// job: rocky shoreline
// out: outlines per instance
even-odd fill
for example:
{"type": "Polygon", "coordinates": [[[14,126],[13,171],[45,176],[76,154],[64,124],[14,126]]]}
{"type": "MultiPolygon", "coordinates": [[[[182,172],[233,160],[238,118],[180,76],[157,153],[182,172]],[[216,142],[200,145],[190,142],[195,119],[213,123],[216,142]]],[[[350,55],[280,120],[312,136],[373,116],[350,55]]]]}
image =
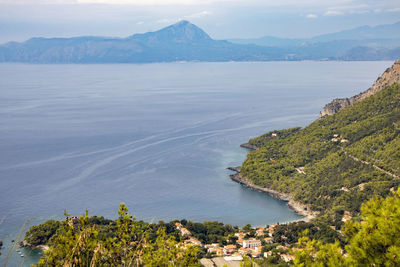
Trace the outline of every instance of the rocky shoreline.
{"type": "Polygon", "coordinates": [[[248,179],[247,179],[240,174],[240,166],[238,167],[229,167],[228,169],[237,173],[229,175],[230,179],[248,188],[261,192],[266,193],[273,197],[287,202],[288,207],[298,214],[305,217],[301,221],[309,221],[317,216],[318,212],[313,211],[306,205],[297,201],[295,201],[291,195],[283,193],[267,188],[262,187],[255,185],[248,179]]]}
{"type": "Polygon", "coordinates": [[[29,243],[25,240],[24,240],[19,243],[20,248],[21,247],[27,247],[33,249],[39,249],[43,252],[44,252],[49,249],[49,246],[47,245],[41,245],[35,246],[29,243]]]}
{"type": "Polygon", "coordinates": [[[245,144],[241,144],[240,147],[245,148],[251,150],[258,150],[258,147],[255,146],[248,143],[243,143],[245,144]]]}

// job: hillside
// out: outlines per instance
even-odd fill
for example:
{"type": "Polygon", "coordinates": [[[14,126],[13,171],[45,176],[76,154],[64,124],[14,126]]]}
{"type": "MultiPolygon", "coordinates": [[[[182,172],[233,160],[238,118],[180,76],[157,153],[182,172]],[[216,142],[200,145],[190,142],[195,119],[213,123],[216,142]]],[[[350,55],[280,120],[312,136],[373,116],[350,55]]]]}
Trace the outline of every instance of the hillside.
{"type": "Polygon", "coordinates": [[[306,205],[306,209],[319,212],[322,218],[340,227],[344,216],[354,216],[360,212],[360,205],[375,196],[385,196],[400,184],[400,84],[397,83],[387,87],[342,110],[335,114],[321,118],[303,129],[295,128],[278,131],[272,131],[261,136],[250,140],[249,144],[259,149],[249,153],[241,169],[241,176],[249,180],[256,185],[289,194],[294,200],[306,205]]]}

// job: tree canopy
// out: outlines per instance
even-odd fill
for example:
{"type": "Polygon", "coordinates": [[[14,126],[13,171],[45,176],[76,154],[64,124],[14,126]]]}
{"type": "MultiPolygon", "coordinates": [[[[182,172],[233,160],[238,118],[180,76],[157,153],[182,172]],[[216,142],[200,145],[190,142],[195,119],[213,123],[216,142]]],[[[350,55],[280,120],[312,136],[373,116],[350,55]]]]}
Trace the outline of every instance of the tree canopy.
{"type": "Polygon", "coordinates": [[[322,219],[340,229],[341,220],[346,211],[352,216],[358,216],[361,204],[376,196],[387,196],[393,187],[398,188],[400,180],[400,83],[387,88],[368,98],[333,115],[319,119],[302,129],[298,128],[271,131],[259,137],[251,139],[249,143],[259,149],[249,153],[241,169],[241,175],[257,185],[292,195],[295,200],[307,205],[313,210],[320,212],[322,219]]]}
{"type": "Polygon", "coordinates": [[[311,240],[307,237],[300,238],[299,243],[300,250],[296,252],[294,262],[295,266],[396,266],[400,266],[400,189],[392,195],[386,198],[375,198],[362,205],[360,218],[346,222],[344,233],[347,239],[348,243],[345,247],[345,251],[342,250],[338,242],[334,243],[322,243],[321,241],[311,240]]]}
{"type": "Polygon", "coordinates": [[[36,266],[152,266],[201,266],[196,256],[198,251],[196,247],[176,241],[174,236],[166,234],[165,228],[159,227],[156,232],[155,239],[148,238],[152,230],[151,225],[137,221],[129,214],[126,206],[122,203],[118,212],[119,216],[117,220],[111,224],[112,230],[112,234],[107,236],[99,236],[100,229],[98,224],[91,224],[87,213],[78,219],[74,218],[67,218],[52,238],[49,248],[36,266]]]}

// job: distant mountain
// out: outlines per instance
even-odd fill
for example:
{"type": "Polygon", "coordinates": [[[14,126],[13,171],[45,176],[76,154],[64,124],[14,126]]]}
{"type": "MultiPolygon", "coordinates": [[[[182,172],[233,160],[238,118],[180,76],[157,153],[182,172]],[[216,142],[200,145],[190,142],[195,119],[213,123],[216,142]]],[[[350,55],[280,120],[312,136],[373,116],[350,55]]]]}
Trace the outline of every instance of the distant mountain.
{"type": "Polygon", "coordinates": [[[265,37],[255,40],[230,40],[234,42],[213,39],[203,30],[187,21],[181,21],[177,23],[154,32],[135,34],[125,38],[93,37],[89,36],[69,38],[33,38],[21,43],[15,42],[10,42],[0,46],[0,62],[58,63],[135,63],[158,62],[191,61],[260,61],[283,60],[372,60],[395,59],[400,57],[400,35],[393,35],[392,39],[383,39],[399,29],[400,23],[367,28],[363,27],[348,31],[316,37],[311,39],[287,39],[272,37],[265,37]],[[351,36],[351,32],[357,39],[350,39],[330,40],[335,36],[342,38],[341,36],[351,36]],[[373,38],[366,40],[362,39],[362,35],[373,38]]]}
{"type": "Polygon", "coordinates": [[[177,23],[167,27],[155,32],[150,32],[142,34],[135,34],[127,38],[133,40],[137,40],[145,43],[150,46],[172,42],[175,43],[205,43],[213,41],[210,36],[201,29],[195,25],[187,21],[184,20],[177,23]]]}
{"type": "Polygon", "coordinates": [[[367,43],[365,42],[377,45],[393,47],[394,46],[399,46],[400,42],[400,21],[396,23],[385,25],[379,25],[374,27],[366,26],[362,26],[357,28],[326,34],[320,35],[310,38],[295,39],[293,38],[282,38],[270,36],[266,36],[258,38],[246,39],[229,39],[228,41],[239,44],[252,44],[264,46],[285,47],[290,47],[302,45],[303,46],[309,44],[327,42],[336,41],[334,42],[343,41],[351,41],[359,45],[367,43]]]}
{"type": "Polygon", "coordinates": [[[316,36],[308,39],[300,39],[282,38],[267,36],[259,38],[247,39],[231,39],[228,41],[239,44],[252,44],[261,46],[283,48],[289,53],[293,55],[291,59],[305,59],[358,60],[393,60],[399,58],[400,54],[400,22],[386,25],[379,25],[374,27],[364,26],[348,30],[316,36]]]}
{"type": "Polygon", "coordinates": [[[286,38],[282,38],[271,36],[264,36],[264,37],[248,39],[228,39],[229,42],[240,44],[251,44],[263,46],[274,47],[291,47],[300,45],[308,40],[306,39],[298,39],[286,38]]]}
{"type": "Polygon", "coordinates": [[[269,49],[259,46],[234,44],[226,41],[214,40],[200,28],[187,21],[181,21],[175,24],[154,32],[133,35],[126,38],[87,37],[65,38],[34,38],[22,43],[11,42],[0,46],[0,62],[60,63],[133,63],[156,62],[191,61],[248,61],[281,60],[283,52],[280,48],[269,49]]]}
{"type": "Polygon", "coordinates": [[[321,35],[311,38],[314,42],[318,41],[319,42],[325,41],[342,40],[357,40],[380,39],[400,39],[400,20],[399,22],[392,24],[383,25],[379,25],[374,27],[368,26],[363,26],[356,28],[328,34],[321,35]]]}

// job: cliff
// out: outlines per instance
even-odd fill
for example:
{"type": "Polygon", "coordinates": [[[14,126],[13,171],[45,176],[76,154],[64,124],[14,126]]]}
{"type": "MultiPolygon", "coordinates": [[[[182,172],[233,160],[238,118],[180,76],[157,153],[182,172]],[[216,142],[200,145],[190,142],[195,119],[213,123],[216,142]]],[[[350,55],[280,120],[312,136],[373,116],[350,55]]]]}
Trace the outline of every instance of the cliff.
{"type": "Polygon", "coordinates": [[[400,58],[378,78],[372,87],[365,91],[359,94],[349,98],[335,99],[330,103],[325,106],[320,113],[319,116],[321,118],[328,115],[332,115],[345,108],[351,106],[372,95],[374,95],[383,89],[396,83],[400,83],[400,58]]]}

